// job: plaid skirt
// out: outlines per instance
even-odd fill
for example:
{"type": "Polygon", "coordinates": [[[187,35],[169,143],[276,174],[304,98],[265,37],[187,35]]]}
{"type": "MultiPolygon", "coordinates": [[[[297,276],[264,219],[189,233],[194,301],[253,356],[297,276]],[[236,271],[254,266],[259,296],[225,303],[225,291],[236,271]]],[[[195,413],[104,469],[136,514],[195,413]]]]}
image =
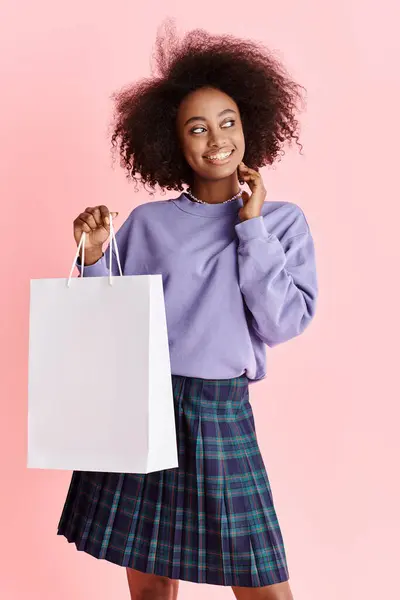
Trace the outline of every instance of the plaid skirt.
{"type": "Polygon", "coordinates": [[[230,379],[212,380],[172,375],[180,467],[146,474],[124,474],[74,471],[58,527],[58,535],[63,535],[80,550],[100,559],[144,572],[193,582],[227,586],[259,587],[289,580],[284,546],[266,471],[257,441],[252,410],[249,400],[249,385],[245,375],[230,379]]]}

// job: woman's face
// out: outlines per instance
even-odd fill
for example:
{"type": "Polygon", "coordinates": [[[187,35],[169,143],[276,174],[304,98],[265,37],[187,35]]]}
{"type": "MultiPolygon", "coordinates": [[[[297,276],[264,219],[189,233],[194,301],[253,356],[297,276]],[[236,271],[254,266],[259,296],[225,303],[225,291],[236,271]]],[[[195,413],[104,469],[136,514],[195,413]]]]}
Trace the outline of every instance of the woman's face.
{"type": "Polygon", "coordinates": [[[197,177],[206,180],[218,180],[229,177],[237,172],[237,167],[243,159],[245,151],[245,141],[238,107],[232,98],[223,92],[213,88],[201,88],[185,97],[179,108],[177,118],[177,130],[180,142],[185,158],[197,177]]]}

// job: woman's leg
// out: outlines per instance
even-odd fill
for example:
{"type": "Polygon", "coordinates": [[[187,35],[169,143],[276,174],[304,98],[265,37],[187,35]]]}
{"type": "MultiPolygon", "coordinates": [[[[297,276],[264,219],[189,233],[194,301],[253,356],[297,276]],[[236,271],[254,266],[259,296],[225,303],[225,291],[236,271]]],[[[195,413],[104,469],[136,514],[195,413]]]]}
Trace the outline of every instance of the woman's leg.
{"type": "Polygon", "coordinates": [[[288,581],[285,582],[257,588],[232,586],[232,589],[237,600],[293,600],[293,598],[288,581]]]}
{"type": "Polygon", "coordinates": [[[179,580],[174,580],[167,577],[143,573],[133,569],[127,568],[127,575],[131,599],[132,600],[176,600],[178,594],[179,580]]]}

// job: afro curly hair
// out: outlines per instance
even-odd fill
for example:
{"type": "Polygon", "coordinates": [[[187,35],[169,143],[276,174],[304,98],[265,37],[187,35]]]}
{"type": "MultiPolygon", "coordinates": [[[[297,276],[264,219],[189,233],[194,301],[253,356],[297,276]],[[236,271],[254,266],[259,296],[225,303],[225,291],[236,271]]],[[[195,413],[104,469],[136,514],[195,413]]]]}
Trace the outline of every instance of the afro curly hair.
{"type": "Polygon", "coordinates": [[[120,164],[126,171],[127,177],[155,189],[184,191],[183,185],[192,185],[193,173],[186,161],[180,146],[176,129],[176,118],[181,101],[191,92],[202,87],[211,87],[221,90],[232,98],[239,108],[245,140],[245,164],[254,169],[273,164],[278,157],[284,155],[283,146],[295,139],[300,148],[298,132],[300,126],[295,116],[302,100],[301,87],[291,79],[279,61],[261,44],[227,35],[213,35],[201,29],[192,30],[180,41],[177,36],[173,24],[169,18],[165,26],[165,33],[158,31],[154,53],[156,72],[151,78],[142,79],[114,94],[115,109],[111,140],[113,149],[119,148],[120,164]]]}

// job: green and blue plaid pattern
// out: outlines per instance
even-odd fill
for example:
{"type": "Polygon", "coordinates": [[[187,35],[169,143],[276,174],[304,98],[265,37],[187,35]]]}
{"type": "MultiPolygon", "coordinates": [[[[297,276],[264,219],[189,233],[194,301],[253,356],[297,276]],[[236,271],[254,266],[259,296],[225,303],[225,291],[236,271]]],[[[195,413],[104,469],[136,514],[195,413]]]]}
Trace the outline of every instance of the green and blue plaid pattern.
{"type": "Polygon", "coordinates": [[[58,534],[64,536],[80,550],[98,558],[141,571],[193,582],[230,586],[258,587],[289,580],[284,546],[265,467],[258,445],[249,394],[248,380],[245,375],[227,380],[214,380],[172,375],[180,467],[146,474],[123,474],[74,471],[58,528],[58,534]]]}

